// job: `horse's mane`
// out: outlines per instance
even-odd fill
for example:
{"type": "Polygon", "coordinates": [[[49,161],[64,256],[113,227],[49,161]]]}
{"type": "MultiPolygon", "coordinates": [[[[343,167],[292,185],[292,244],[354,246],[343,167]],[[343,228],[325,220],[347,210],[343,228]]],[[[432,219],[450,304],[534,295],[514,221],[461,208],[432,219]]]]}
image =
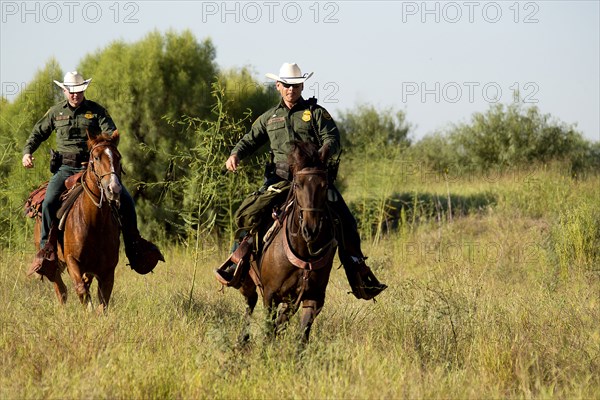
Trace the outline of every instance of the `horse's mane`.
{"type": "Polygon", "coordinates": [[[91,150],[96,144],[104,142],[111,142],[117,144],[118,144],[119,133],[115,130],[112,134],[109,132],[103,132],[93,137],[90,136],[87,142],[88,148],[89,149],[91,150]]]}
{"type": "Polygon", "coordinates": [[[319,156],[318,152],[319,148],[317,144],[310,142],[295,141],[292,145],[292,150],[288,157],[288,163],[291,167],[293,172],[301,170],[305,168],[317,168],[324,169],[325,167],[319,156]]]}

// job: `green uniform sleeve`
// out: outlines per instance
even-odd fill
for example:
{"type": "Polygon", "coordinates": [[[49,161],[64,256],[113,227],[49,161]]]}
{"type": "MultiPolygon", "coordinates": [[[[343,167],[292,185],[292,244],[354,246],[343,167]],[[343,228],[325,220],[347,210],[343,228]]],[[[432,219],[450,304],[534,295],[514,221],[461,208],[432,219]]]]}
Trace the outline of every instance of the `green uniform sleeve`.
{"type": "Polygon", "coordinates": [[[230,154],[237,154],[238,158],[241,160],[252,154],[268,141],[269,139],[266,127],[267,113],[265,113],[256,120],[253,124],[250,131],[244,135],[236,145],[230,154]]]}
{"type": "Polygon", "coordinates": [[[52,108],[46,112],[46,113],[34,126],[32,132],[27,140],[23,150],[23,154],[32,154],[36,151],[43,141],[47,140],[51,134],[54,129],[54,124],[52,108]]]}
{"type": "Polygon", "coordinates": [[[100,126],[101,132],[106,132],[112,134],[115,130],[116,132],[117,128],[114,122],[109,114],[107,110],[102,107],[98,107],[100,108],[98,112],[98,122],[100,126]]]}
{"type": "Polygon", "coordinates": [[[315,119],[317,132],[320,138],[321,143],[329,146],[329,153],[331,156],[337,154],[341,150],[340,137],[338,128],[331,116],[324,108],[318,107],[315,111],[315,119]]]}

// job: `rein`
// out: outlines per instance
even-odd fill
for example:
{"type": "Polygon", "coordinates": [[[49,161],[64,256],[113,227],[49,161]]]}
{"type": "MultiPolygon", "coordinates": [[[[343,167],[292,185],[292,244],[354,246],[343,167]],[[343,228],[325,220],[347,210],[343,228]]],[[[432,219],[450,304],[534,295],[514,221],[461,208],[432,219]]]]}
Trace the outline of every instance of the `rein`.
{"type": "Polygon", "coordinates": [[[101,208],[104,198],[104,190],[97,180],[96,185],[100,191],[100,196],[97,195],[90,190],[87,185],[85,181],[85,177],[87,176],[88,171],[86,170],[84,174],[83,173],[80,179],[80,180],[85,193],[97,208],[101,208]],[[97,203],[94,198],[95,197],[99,197],[99,201],[97,203]]]}
{"type": "MultiPolygon", "coordinates": [[[[330,247],[335,240],[333,239],[334,235],[332,233],[332,239],[316,251],[313,251],[312,246],[314,241],[307,237],[303,228],[304,225],[303,212],[307,212],[324,213],[319,219],[319,223],[317,233],[321,231],[324,219],[327,217],[328,209],[326,208],[304,207],[300,206],[297,199],[296,182],[296,176],[306,176],[315,175],[322,176],[326,181],[327,177],[327,170],[308,170],[304,169],[296,172],[294,175],[292,194],[292,198],[295,203],[298,204],[299,215],[298,219],[299,221],[299,230],[307,245],[307,248],[310,256],[316,257],[330,247]]],[[[297,236],[298,232],[295,233],[291,232],[291,236],[297,236]]],[[[295,210],[294,207],[292,210],[292,216],[295,210]]]]}
{"type": "Polygon", "coordinates": [[[97,208],[101,208],[105,198],[105,190],[101,182],[104,177],[111,175],[116,175],[120,182],[120,177],[116,172],[112,171],[99,175],[96,171],[94,167],[94,162],[92,158],[92,154],[95,149],[99,147],[109,147],[113,148],[116,153],[120,155],[120,154],[116,148],[112,143],[102,142],[94,145],[90,150],[90,157],[88,163],[88,168],[85,172],[81,177],[81,183],[86,194],[97,208]],[[90,169],[94,175],[96,179],[95,183],[100,192],[100,195],[95,194],[88,186],[85,182],[85,178],[90,169]],[[96,201],[95,198],[99,198],[99,201],[96,201]]]}
{"type": "Polygon", "coordinates": [[[285,218],[282,231],[283,235],[282,242],[283,240],[284,250],[288,259],[292,264],[301,269],[310,271],[317,270],[325,266],[327,263],[330,253],[335,252],[337,241],[334,237],[327,245],[322,248],[328,250],[326,254],[315,260],[306,260],[302,259],[296,255],[289,242],[288,225],[288,218],[285,218]]]}
{"type": "Polygon", "coordinates": [[[303,222],[303,211],[323,213],[319,219],[318,231],[316,237],[321,232],[324,220],[327,216],[328,209],[324,208],[308,207],[301,207],[297,199],[297,191],[296,176],[318,175],[323,176],[326,180],[327,172],[324,170],[302,170],[295,173],[290,197],[292,202],[297,206],[292,208],[291,212],[284,218],[283,224],[283,242],[285,251],[289,261],[294,265],[305,270],[313,270],[318,269],[326,265],[331,252],[336,250],[337,242],[332,231],[331,239],[319,249],[315,251],[312,250],[311,246],[314,241],[307,238],[302,228],[303,222]],[[303,260],[296,255],[290,244],[289,237],[298,237],[298,232],[293,232],[291,228],[293,226],[290,222],[294,220],[294,215],[297,207],[299,211],[298,220],[300,234],[306,243],[310,257],[316,257],[322,254],[321,257],[315,260],[303,260]]]}

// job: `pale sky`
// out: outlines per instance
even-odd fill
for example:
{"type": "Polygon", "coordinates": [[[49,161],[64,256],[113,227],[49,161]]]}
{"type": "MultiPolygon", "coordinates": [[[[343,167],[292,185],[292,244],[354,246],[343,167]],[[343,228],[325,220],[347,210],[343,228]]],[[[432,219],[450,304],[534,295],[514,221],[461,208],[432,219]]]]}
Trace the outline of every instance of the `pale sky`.
{"type": "Polygon", "coordinates": [[[223,69],[251,66],[259,82],[268,82],[265,73],[277,73],[282,62],[297,62],[304,72],[315,72],[305,85],[304,97],[315,96],[335,116],[342,110],[350,110],[359,104],[370,104],[380,109],[388,108],[405,111],[415,139],[457,123],[468,122],[473,113],[486,111],[491,103],[514,103],[517,90],[526,104],[530,104],[568,124],[575,124],[588,140],[600,140],[600,1],[323,1],[258,1],[254,2],[192,1],[67,1],[49,2],[1,1],[0,58],[1,93],[11,99],[51,57],[55,57],[65,72],[75,69],[85,54],[101,49],[114,40],[137,41],[154,29],[161,31],[190,29],[200,41],[210,36],[217,50],[216,63],[223,69]]]}

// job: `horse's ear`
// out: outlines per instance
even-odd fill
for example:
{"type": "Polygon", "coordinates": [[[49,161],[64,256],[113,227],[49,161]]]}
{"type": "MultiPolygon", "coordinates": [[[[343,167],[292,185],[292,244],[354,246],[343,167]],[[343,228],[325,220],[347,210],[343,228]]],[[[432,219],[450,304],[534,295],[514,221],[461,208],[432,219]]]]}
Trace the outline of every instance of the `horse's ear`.
{"type": "Polygon", "coordinates": [[[111,136],[111,141],[116,144],[118,145],[119,141],[120,135],[118,131],[119,130],[114,130],[111,136]]]}
{"type": "Polygon", "coordinates": [[[87,128],[86,130],[87,142],[88,150],[91,150],[93,146],[94,140],[94,139],[90,134],[89,130],[87,128]]]}
{"type": "Polygon", "coordinates": [[[298,140],[294,140],[291,144],[290,151],[288,155],[288,164],[293,165],[297,163],[298,163],[300,148],[302,142],[298,140]]]}

